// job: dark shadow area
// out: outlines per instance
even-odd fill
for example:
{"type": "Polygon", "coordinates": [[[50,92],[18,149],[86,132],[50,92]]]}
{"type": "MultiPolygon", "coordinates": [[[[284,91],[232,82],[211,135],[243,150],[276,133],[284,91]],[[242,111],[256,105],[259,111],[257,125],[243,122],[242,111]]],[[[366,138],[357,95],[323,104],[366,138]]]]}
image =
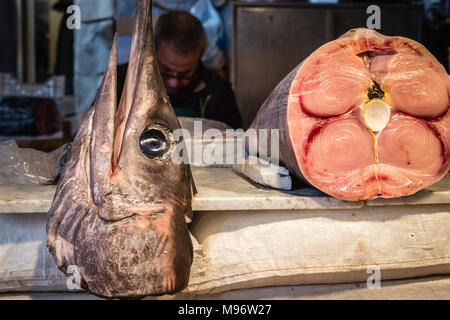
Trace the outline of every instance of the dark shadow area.
{"type": "Polygon", "coordinates": [[[17,29],[17,25],[16,6],[15,1],[0,1],[0,19],[2,26],[0,29],[0,43],[1,47],[0,54],[0,72],[10,73],[16,76],[17,74],[17,65],[18,47],[17,36],[18,32],[17,29]]]}

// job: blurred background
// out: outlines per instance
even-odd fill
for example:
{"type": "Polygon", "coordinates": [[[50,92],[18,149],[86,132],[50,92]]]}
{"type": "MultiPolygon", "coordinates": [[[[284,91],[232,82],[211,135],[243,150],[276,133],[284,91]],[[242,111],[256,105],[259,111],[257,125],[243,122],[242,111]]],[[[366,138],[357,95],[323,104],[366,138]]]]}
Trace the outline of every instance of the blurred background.
{"type": "MultiPolygon", "coordinates": [[[[109,55],[114,33],[118,33],[118,63],[126,63],[128,59],[135,6],[135,0],[0,0],[0,140],[15,137],[24,146],[33,146],[47,151],[72,138],[85,114],[91,106],[102,78],[109,55]],[[80,15],[79,26],[76,22],[77,7],[80,15]]],[[[179,0],[153,0],[155,21],[159,15],[170,10],[187,10],[200,19],[207,33],[209,45],[202,59],[207,67],[217,70],[233,84],[244,128],[248,127],[266,97],[282,78],[319,46],[338,37],[351,28],[366,27],[367,19],[372,15],[366,12],[369,5],[377,5],[381,8],[380,32],[386,35],[397,35],[409,37],[422,43],[449,71],[450,21],[450,0],[394,1],[275,1],[179,0]]]]}

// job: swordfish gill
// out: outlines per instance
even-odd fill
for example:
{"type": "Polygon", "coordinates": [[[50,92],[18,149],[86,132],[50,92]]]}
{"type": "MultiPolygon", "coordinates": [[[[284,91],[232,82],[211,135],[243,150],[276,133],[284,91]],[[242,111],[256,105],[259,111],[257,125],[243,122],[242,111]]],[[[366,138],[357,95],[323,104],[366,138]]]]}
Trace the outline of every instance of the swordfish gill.
{"type": "Polygon", "coordinates": [[[378,197],[391,198],[410,195],[440,180],[449,171],[450,129],[449,100],[450,90],[450,79],[445,69],[426,48],[417,42],[406,38],[386,36],[372,30],[360,28],[351,30],[339,38],[320,47],[283,79],[265,101],[251,125],[253,129],[280,129],[280,161],[296,176],[333,197],[345,200],[366,200],[378,197]]]}
{"type": "Polygon", "coordinates": [[[185,288],[188,283],[193,256],[192,244],[186,223],[192,218],[191,200],[194,186],[189,165],[172,162],[171,155],[176,143],[172,132],[180,127],[178,120],[170,104],[161,79],[153,46],[151,1],[137,0],[135,25],[125,87],[118,109],[116,98],[117,87],[116,42],[115,38],[106,72],[94,104],[83,123],[73,143],[71,156],[64,169],[48,216],[47,227],[47,244],[60,270],[66,273],[71,266],[77,267],[81,277],[81,286],[94,294],[109,298],[137,298],[149,295],[160,295],[177,292],[185,288]]]}

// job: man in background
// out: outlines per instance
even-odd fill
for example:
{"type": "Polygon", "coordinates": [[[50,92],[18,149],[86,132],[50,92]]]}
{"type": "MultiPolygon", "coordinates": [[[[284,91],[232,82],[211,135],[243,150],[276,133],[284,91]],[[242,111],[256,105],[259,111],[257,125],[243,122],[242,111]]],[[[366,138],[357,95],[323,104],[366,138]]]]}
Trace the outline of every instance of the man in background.
{"type": "MultiPolygon", "coordinates": [[[[162,78],[171,103],[177,115],[187,117],[200,117],[224,122],[233,128],[241,128],[241,119],[234,95],[230,83],[213,71],[206,69],[200,60],[207,46],[207,38],[200,21],[189,13],[184,11],[172,11],[159,17],[155,29],[155,47],[162,78]]],[[[118,68],[119,94],[122,90],[125,80],[127,65],[123,65],[118,68]]]]}

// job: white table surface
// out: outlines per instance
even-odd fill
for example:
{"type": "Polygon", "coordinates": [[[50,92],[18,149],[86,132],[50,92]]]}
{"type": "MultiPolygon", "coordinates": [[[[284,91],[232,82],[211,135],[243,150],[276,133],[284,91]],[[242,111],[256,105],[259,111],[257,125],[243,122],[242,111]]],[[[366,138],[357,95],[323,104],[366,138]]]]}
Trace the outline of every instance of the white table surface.
{"type": "MultiPolygon", "coordinates": [[[[292,191],[283,191],[261,186],[240,175],[229,168],[192,167],[192,169],[198,192],[193,200],[193,211],[276,210],[321,209],[356,209],[368,206],[413,205],[438,204],[450,204],[450,190],[446,188],[450,179],[449,175],[429,190],[425,189],[411,196],[392,199],[377,199],[369,201],[342,201],[326,195],[312,188],[305,188],[292,191]]],[[[0,214],[11,213],[47,213],[51,205],[56,186],[0,186],[0,214]]]]}

